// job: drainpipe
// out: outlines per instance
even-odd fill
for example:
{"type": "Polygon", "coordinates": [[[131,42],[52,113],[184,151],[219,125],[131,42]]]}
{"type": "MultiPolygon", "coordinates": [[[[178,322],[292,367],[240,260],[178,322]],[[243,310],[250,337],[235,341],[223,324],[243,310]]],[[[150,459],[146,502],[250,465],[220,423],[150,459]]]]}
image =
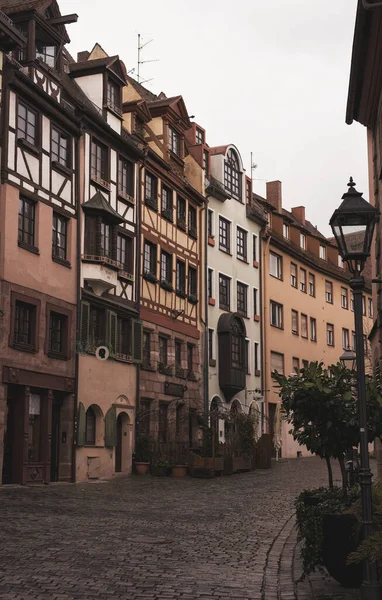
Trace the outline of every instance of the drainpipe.
{"type": "MultiPolygon", "coordinates": [[[[262,283],[261,289],[263,293],[260,294],[261,302],[261,307],[263,310],[261,317],[261,321],[267,319],[268,312],[267,307],[266,298],[266,283],[267,279],[266,274],[266,256],[269,255],[269,247],[271,238],[271,234],[265,234],[269,236],[264,247],[264,252],[261,257],[262,261],[261,265],[262,275],[261,279],[262,283]]],[[[266,343],[267,337],[265,334],[265,325],[263,325],[261,329],[262,335],[262,353],[263,369],[262,380],[263,386],[266,384],[266,378],[265,374],[269,371],[267,371],[269,362],[266,343]]],[[[264,397],[264,404],[265,402],[265,395],[264,397]]],[[[263,387],[264,393],[266,392],[263,387]]]]}
{"type": "Polygon", "coordinates": [[[207,258],[208,248],[208,213],[207,206],[208,196],[207,196],[205,205],[201,213],[200,222],[203,218],[203,210],[205,214],[204,225],[205,225],[204,236],[204,309],[204,319],[200,317],[201,322],[204,326],[204,354],[203,358],[204,366],[204,378],[203,382],[204,394],[204,413],[207,422],[209,411],[209,350],[208,345],[209,341],[208,330],[208,296],[207,292],[208,278],[208,262],[207,258]]]}
{"type": "MultiPolygon", "coordinates": [[[[138,173],[137,191],[136,198],[137,196],[136,209],[136,225],[137,223],[136,232],[136,258],[135,262],[136,282],[136,304],[139,316],[140,314],[141,290],[140,268],[141,252],[141,223],[142,217],[141,213],[142,181],[142,174],[146,159],[146,154],[140,166],[138,173]]],[[[139,422],[138,417],[140,405],[140,381],[141,365],[137,363],[136,370],[136,404],[135,427],[135,431],[134,448],[139,432],[139,422]]]]}
{"type": "Polygon", "coordinates": [[[263,276],[263,267],[262,244],[262,238],[263,228],[261,228],[259,238],[259,246],[260,268],[259,305],[260,303],[260,342],[261,340],[260,349],[260,355],[261,377],[261,387],[263,398],[263,412],[261,426],[261,434],[265,433],[264,432],[265,403],[265,382],[263,364],[263,356],[264,358],[263,349],[264,330],[263,315],[263,284],[262,280],[263,276]]]}

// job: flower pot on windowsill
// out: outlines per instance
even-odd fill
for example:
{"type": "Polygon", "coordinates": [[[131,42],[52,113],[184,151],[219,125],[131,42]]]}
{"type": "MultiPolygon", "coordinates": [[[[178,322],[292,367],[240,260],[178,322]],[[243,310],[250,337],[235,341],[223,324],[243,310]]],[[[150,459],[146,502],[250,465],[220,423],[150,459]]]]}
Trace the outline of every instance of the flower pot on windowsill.
{"type": "Polygon", "coordinates": [[[147,271],[145,271],[143,275],[144,279],[152,283],[156,283],[157,282],[157,278],[155,274],[151,272],[147,271]]]}
{"type": "Polygon", "coordinates": [[[217,301],[213,298],[208,298],[208,304],[211,306],[215,306],[216,302],[217,301]]]}
{"type": "Polygon", "coordinates": [[[194,294],[189,294],[188,297],[188,301],[192,304],[196,304],[198,303],[198,299],[196,295],[194,294]]]}
{"type": "Polygon", "coordinates": [[[187,473],[187,465],[173,465],[172,468],[172,476],[178,478],[185,477],[187,473]]]}
{"type": "Polygon", "coordinates": [[[258,268],[259,268],[259,262],[254,260],[253,263],[253,267],[258,268]]]}
{"type": "Polygon", "coordinates": [[[141,475],[145,475],[148,473],[150,464],[149,462],[135,462],[135,466],[136,468],[137,474],[141,475]]]}
{"type": "Polygon", "coordinates": [[[260,320],[260,316],[256,314],[255,316],[254,314],[254,320],[255,322],[259,322],[260,320]]]}
{"type": "Polygon", "coordinates": [[[186,294],[183,290],[177,289],[176,291],[176,295],[183,299],[186,298],[186,294]]]}
{"type": "Polygon", "coordinates": [[[173,287],[171,283],[165,280],[161,280],[160,284],[161,288],[162,288],[167,291],[173,291],[173,287]]]}
{"type": "Polygon", "coordinates": [[[208,239],[208,245],[212,246],[213,248],[215,245],[215,239],[213,237],[209,236],[208,239]]]}

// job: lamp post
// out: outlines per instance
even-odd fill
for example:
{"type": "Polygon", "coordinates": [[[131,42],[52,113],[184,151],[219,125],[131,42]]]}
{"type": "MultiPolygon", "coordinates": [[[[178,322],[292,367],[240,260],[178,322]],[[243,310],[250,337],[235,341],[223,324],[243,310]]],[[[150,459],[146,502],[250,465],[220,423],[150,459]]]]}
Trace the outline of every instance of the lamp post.
{"type": "Polygon", "coordinates": [[[354,371],[356,366],[356,356],[354,352],[349,348],[346,348],[344,352],[340,357],[340,361],[342,365],[348,368],[349,370],[354,371]]]}
{"type": "MultiPolygon", "coordinates": [[[[372,477],[369,461],[365,375],[363,329],[362,294],[365,283],[362,274],[366,261],[370,254],[373,234],[379,211],[362,198],[362,194],[356,190],[354,181],[350,177],[349,189],[342,197],[343,201],[338,209],[332,215],[330,222],[343,261],[347,263],[351,275],[350,286],[354,295],[354,307],[357,377],[360,433],[360,479],[362,502],[362,532],[364,541],[372,535],[373,527],[372,494],[372,477]]],[[[363,567],[363,583],[361,587],[361,600],[380,600],[382,595],[382,587],[378,581],[378,575],[376,563],[364,560],[363,567]]]]}

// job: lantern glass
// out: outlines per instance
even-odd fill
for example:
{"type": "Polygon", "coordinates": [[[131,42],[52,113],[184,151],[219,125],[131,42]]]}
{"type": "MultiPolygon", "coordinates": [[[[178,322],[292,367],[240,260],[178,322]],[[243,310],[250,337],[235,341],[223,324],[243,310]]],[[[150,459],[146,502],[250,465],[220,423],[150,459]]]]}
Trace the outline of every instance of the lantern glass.
{"type": "Polygon", "coordinates": [[[341,356],[340,359],[341,364],[347,368],[351,370],[355,370],[356,364],[356,355],[351,349],[347,348],[341,356]]]}

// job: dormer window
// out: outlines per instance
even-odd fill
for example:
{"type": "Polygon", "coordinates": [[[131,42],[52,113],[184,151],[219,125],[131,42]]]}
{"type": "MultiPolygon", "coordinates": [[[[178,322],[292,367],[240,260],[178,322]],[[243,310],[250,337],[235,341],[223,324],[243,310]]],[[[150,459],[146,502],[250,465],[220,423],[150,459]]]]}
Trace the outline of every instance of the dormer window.
{"type": "Polygon", "coordinates": [[[121,95],[119,86],[109,79],[108,78],[107,85],[107,105],[110,109],[115,111],[119,113],[121,110],[121,106],[120,108],[121,102],[120,97],[121,95]]]}
{"type": "Polygon", "coordinates": [[[300,234],[300,247],[301,249],[306,250],[306,238],[305,234],[301,233],[300,234]]]}
{"type": "Polygon", "coordinates": [[[288,240],[289,240],[289,225],[285,223],[283,225],[283,237],[288,240]]]}
{"type": "Polygon", "coordinates": [[[241,175],[239,161],[237,155],[231,148],[228,152],[224,167],[224,183],[226,190],[230,192],[233,197],[241,201],[241,175]]]}
{"type": "Polygon", "coordinates": [[[205,138],[204,131],[198,128],[196,128],[196,144],[199,145],[204,144],[205,142],[205,138]]]}
{"type": "Polygon", "coordinates": [[[36,49],[36,58],[40,59],[48,66],[55,69],[56,61],[56,47],[52,46],[38,45],[36,49]]]}
{"type": "Polygon", "coordinates": [[[326,260],[326,247],[324,245],[320,245],[319,250],[319,255],[320,259],[326,260]]]}
{"type": "Polygon", "coordinates": [[[178,156],[180,156],[180,137],[178,133],[171,127],[169,127],[169,143],[170,151],[177,155],[178,156]]]}

